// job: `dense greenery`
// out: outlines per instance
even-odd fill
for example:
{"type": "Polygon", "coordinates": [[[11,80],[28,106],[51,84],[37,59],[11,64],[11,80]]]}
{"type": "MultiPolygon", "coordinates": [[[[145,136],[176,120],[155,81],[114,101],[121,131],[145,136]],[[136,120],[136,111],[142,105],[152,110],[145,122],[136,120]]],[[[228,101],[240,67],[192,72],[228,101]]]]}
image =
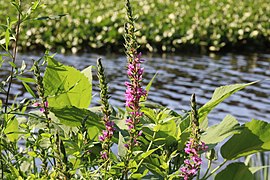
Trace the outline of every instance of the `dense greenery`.
{"type": "MultiPolygon", "coordinates": [[[[218,51],[223,48],[256,46],[256,48],[265,48],[270,41],[270,6],[268,0],[245,0],[241,1],[237,0],[185,0],[181,1],[161,0],[149,0],[145,1],[133,0],[135,12],[138,16],[138,23],[136,26],[140,31],[138,34],[138,41],[143,48],[152,51],[158,50],[163,51],[171,51],[191,49],[204,49],[214,51],[218,51]]],[[[21,35],[21,47],[32,50],[38,48],[55,49],[62,52],[69,50],[76,52],[84,49],[98,49],[102,48],[116,51],[120,51],[123,43],[124,23],[125,11],[123,2],[118,0],[43,0],[44,6],[40,7],[36,14],[41,20],[30,20],[23,28],[21,35]],[[66,15],[64,17],[56,15],[66,15]]],[[[10,6],[9,0],[1,0],[0,17],[1,23],[4,23],[6,14],[9,14],[13,20],[16,18],[15,8],[10,6]]],[[[28,2],[23,1],[22,6],[29,6],[28,2]]]]}

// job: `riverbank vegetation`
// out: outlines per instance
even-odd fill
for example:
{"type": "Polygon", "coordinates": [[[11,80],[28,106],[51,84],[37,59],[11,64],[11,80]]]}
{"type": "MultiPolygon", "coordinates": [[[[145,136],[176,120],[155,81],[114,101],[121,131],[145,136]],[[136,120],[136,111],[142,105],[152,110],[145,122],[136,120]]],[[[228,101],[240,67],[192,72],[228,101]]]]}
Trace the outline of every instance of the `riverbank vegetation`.
{"type": "Polygon", "coordinates": [[[33,18],[34,12],[39,12],[41,3],[37,0],[25,11],[21,0],[16,1],[12,0],[12,4],[17,10],[17,19],[2,25],[4,37],[1,41],[1,63],[10,63],[10,76],[2,78],[0,89],[7,97],[0,103],[0,179],[25,179],[29,180],[42,179],[165,179],[170,180],[179,179],[189,180],[196,179],[205,180],[213,177],[217,180],[234,179],[238,180],[269,179],[269,164],[264,160],[264,156],[260,157],[261,163],[253,163],[251,154],[270,151],[270,123],[261,120],[253,119],[241,125],[233,115],[228,114],[217,124],[209,127],[208,116],[214,108],[227,98],[246,87],[253,85],[259,81],[247,83],[228,85],[216,88],[210,100],[200,107],[198,107],[195,93],[191,95],[189,111],[177,112],[169,108],[148,101],[149,93],[156,75],[144,86],[144,61],[142,53],[138,52],[139,44],[136,34],[135,21],[130,1],[126,0],[126,14],[124,40],[125,53],[127,57],[126,68],[127,80],[122,82],[127,87],[123,96],[125,100],[125,108],[119,108],[110,103],[110,97],[115,95],[110,93],[109,84],[106,77],[106,72],[101,59],[97,59],[97,64],[79,70],[61,63],[47,51],[41,58],[34,60],[31,67],[27,67],[24,61],[21,65],[17,64],[17,55],[20,33],[20,28],[33,18]],[[15,79],[21,83],[29,94],[31,98],[26,98],[19,102],[11,99],[10,94],[15,79]],[[93,75],[99,78],[100,98],[100,106],[94,107],[90,106],[92,98],[93,75]],[[25,77],[27,73],[32,73],[33,77],[25,77]],[[246,162],[242,162],[242,157],[247,157],[246,162]]]}
{"type": "MultiPolygon", "coordinates": [[[[268,0],[260,0],[254,1],[246,0],[242,1],[234,0],[187,0],[181,1],[159,0],[151,0],[143,1],[136,0],[132,1],[138,21],[135,27],[141,30],[137,33],[141,49],[148,51],[163,51],[167,52],[180,51],[213,51],[254,48],[256,50],[260,50],[269,48],[270,38],[270,6],[268,0]]],[[[22,29],[20,45],[25,50],[48,49],[60,52],[72,51],[74,53],[79,51],[105,49],[111,51],[121,51],[123,42],[124,24],[125,11],[123,7],[124,2],[116,0],[103,0],[99,1],[95,0],[90,1],[84,0],[43,0],[44,6],[39,7],[35,14],[36,19],[29,20],[22,29]]],[[[2,24],[6,21],[5,16],[8,14],[12,20],[16,19],[16,10],[10,6],[9,0],[2,0],[0,10],[0,19],[2,24]]],[[[28,5],[23,2],[24,7],[28,5]]]]}

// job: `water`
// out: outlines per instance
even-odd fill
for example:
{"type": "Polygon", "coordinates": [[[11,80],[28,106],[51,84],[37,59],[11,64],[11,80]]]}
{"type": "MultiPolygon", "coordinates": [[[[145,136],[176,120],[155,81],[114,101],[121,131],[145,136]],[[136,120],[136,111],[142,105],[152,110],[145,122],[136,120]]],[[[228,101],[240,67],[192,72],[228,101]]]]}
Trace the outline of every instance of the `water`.
{"type": "MultiPolygon", "coordinates": [[[[198,103],[200,107],[209,100],[215,88],[223,85],[237,83],[245,83],[258,80],[262,81],[249,87],[231,96],[209,114],[209,120],[210,124],[214,124],[222,120],[228,114],[232,114],[241,122],[249,121],[253,118],[270,122],[270,54],[251,54],[245,55],[228,53],[223,55],[176,55],[158,56],[144,55],[145,63],[144,61],[145,72],[143,84],[146,85],[157,71],[158,75],[155,80],[149,94],[149,100],[171,108],[181,113],[182,110],[189,110],[189,101],[192,93],[196,93],[198,103]]],[[[125,56],[111,54],[107,55],[89,54],[84,54],[80,55],[56,55],[56,59],[66,64],[71,65],[81,70],[90,65],[95,65],[98,57],[102,58],[109,82],[109,88],[111,96],[110,103],[116,106],[124,107],[124,97],[125,89],[124,82],[127,81],[126,72],[126,60],[125,56]]],[[[98,93],[98,82],[96,77],[94,77],[93,96],[92,106],[97,105],[99,100],[98,93]]],[[[30,97],[19,84],[13,84],[12,95],[18,94],[23,97],[30,97]]],[[[28,65],[32,63],[31,59],[38,59],[40,56],[28,55],[21,55],[18,59],[24,59],[28,65]]],[[[5,63],[0,71],[0,75],[1,79],[7,76],[8,72],[8,67],[5,63]]],[[[2,101],[4,97],[2,93],[1,96],[2,101]]]]}

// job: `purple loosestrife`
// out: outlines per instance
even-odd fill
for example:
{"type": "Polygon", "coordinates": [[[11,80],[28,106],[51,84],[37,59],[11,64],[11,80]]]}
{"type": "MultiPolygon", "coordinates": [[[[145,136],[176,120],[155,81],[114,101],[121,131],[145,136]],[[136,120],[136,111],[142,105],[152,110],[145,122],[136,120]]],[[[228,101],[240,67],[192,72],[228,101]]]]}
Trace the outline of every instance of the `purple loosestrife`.
{"type": "Polygon", "coordinates": [[[103,160],[107,160],[109,157],[110,152],[110,148],[112,144],[111,139],[113,135],[115,129],[114,126],[114,122],[110,120],[110,118],[111,112],[109,108],[109,104],[108,99],[109,101],[108,88],[106,78],[103,66],[102,67],[101,59],[98,59],[97,62],[98,73],[100,92],[100,96],[102,107],[103,119],[104,127],[105,125],[105,130],[103,130],[101,135],[99,135],[99,140],[102,144],[102,149],[103,149],[100,153],[101,157],[103,160]]]}
{"type": "Polygon", "coordinates": [[[187,159],[184,160],[184,166],[180,168],[182,178],[183,176],[184,178],[184,180],[188,180],[193,178],[198,172],[201,166],[202,162],[202,160],[199,153],[201,151],[205,151],[209,148],[203,142],[199,143],[194,139],[192,138],[191,137],[186,146],[184,150],[187,156],[187,159]]]}
{"type": "Polygon", "coordinates": [[[205,143],[200,141],[200,137],[199,120],[198,113],[196,107],[196,101],[195,94],[192,94],[191,99],[191,105],[190,122],[190,126],[192,130],[190,139],[189,139],[184,150],[187,158],[184,161],[184,165],[180,168],[181,174],[180,172],[180,176],[184,177],[184,180],[188,180],[191,179],[196,176],[196,175],[199,171],[202,164],[202,160],[199,154],[208,150],[208,146],[205,145],[205,143]]]}
{"type": "Polygon", "coordinates": [[[137,138],[142,135],[142,131],[137,128],[140,122],[140,119],[143,114],[140,110],[140,100],[142,96],[146,96],[147,93],[146,90],[141,87],[142,76],[143,74],[144,68],[141,67],[141,63],[144,61],[141,58],[141,53],[137,54],[136,51],[133,55],[133,60],[129,61],[128,65],[127,74],[130,80],[130,82],[126,82],[125,84],[127,88],[126,91],[125,95],[126,101],[126,107],[130,109],[129,116],[126,121],[128,128],[130,136],[130,139],[129,144],[126,145],[127,148],[132,148],[133,146],[137,146],[138,144],[137,138]]]}

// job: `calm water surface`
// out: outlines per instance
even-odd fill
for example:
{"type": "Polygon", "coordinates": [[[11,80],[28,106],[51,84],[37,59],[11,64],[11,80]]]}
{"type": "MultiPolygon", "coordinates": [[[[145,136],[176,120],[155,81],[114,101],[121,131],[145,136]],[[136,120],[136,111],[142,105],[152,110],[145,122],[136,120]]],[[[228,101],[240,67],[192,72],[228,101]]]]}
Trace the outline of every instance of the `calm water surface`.
{"type": "MultiPolygon", "coordinates": [[[[247,55],[227,54],[222,55],[179,55],[155,56],[147,55],[143,56],[145,60],[144,65],[145,69],[144,82],[145,86],[157,71],[158,75],[154,82],[149,94],[149,100],[169,107],[181,113],[182,110],[189,110],[189,102],[191,93],[196,93],[199,106],[209,101],[215,88],[223,85],[235,83],[245,83],[258,80],[263,80],[255,85],[250,86],[239,92],[233,95],[215,109],[209,116],[210,125],[222,120],[228,114],[232,114],[241,122],[249,121],[253,118],[270,122],[270,54],[251,54],[247,55]]],[[[124,83],[127,79],[126,74],[126,59],[124,56],[114,55],[83,54],[81,55],[56,55],[56,59],[66,64],[71,65],[81,70],[90,65],[95,65],[98,57],[102,58],[109,82],[109,88],[111,95],[110,103],[114,105],[124,107],[124,98],[125,88],[124,83]]],[[[97,105],[99,100],[98,95],[98,82],[96,77],[94,77],[93,96],[94,96],[92,105],[97,105]]],[[[12,95],[18,94],[27,97],[31,97],[25,93],[22,86],[18,84],[13,84],[12,95]]],[[[28,55],[21,55],[18,59],[24,59],[28,64],[32,64],[31,59],[38,59],[40,56],[28,55]]],[[[8,74],[8,66],[4,64],[0,72],[1,79],[8,74]]],[[[5,98],[1,93],[1,99],[5,98]]]]}

